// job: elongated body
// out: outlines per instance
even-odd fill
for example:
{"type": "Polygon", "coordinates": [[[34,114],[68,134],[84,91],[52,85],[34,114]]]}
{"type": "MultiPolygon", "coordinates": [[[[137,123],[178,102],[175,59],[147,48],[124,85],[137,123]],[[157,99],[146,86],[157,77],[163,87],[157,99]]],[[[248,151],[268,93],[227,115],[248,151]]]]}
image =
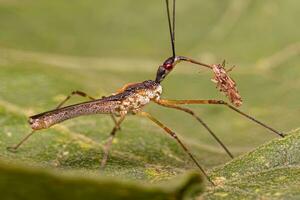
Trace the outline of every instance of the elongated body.
{"type": "Polygon", "coordinates": [[[100,99],[86,102],[65,107],[49,111],[36,115],[30,117],[29,122],[33,130],[36,130],[48,128],[56,124],[69,119],[84,115],[101,114],[113,114],[117,116],[123,116],[129,113],[136,113],[153,99],[158,100],[162,92],[162,88],[160,84],[152,80],[148,80],[140,83],[131,84],[123,88],[119,93],[100,99]]]}

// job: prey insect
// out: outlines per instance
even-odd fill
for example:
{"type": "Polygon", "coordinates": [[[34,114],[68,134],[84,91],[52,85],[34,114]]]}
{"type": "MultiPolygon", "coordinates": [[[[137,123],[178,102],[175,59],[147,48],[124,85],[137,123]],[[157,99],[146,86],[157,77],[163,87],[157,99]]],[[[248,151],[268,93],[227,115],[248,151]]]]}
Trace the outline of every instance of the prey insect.
{"type": "Polygon", "coordinates": [[[37,131],[43,129],[47,129],[54,125],[62,122],[66,120],[85,115],[100,114],[110,114],[115,124],[111,132],[108,140],[104,146],[104,155],[101,162],[101,167],[104,167],[107,161],[110,147],[115,136],[125,118],[131,114],[147,118],[159,127],[179,144],[207,179],[209,181],[214,184],[204,168],[199,163],[195,157],[184,143],[175,132],[165,125],[152,115],[141,110],[149,103],[153,102],[160,106],[166,107],[187,113],[189,115],[199,122],[232,159],[233,155],[226,146],[217,136],[207,124],[193,111],[182,105],[197,104],[204,104],[221,105],[265,128],[283,138],[284,134],[278,131],[236,108],[242,104],[242,100],[237,89],[236,84],[232,78],[228,75],[229,70],[225,70],[225,63],[221,64],[206,64],[184,56],[180,56],[176,55],[175,48],[175,0],[172,3],[172,17],[171,15],[169,1],[166,2],[168,25],[170,33],[172,52],[172,56],[165,60],[163,64],[159,66],[154,80],[148,80],[137,83],[130,83],[125,85],[113,95],[96,99],[80,91],[73,91],[64,101],[60,103],[56,109],[29,117],[29,123],[33,131],[14,146],[7,148],[11,151],[15,151],[37,131]],[[217,88],[227,96],[230,102],[230,104],[222,100],[170,100],[161,98],[162,92],[162,82],[171,71],[181,62],[186,62],[201,66],[213,72],[212,82],[216,83],[217,88]],[[83,103],[62,107],[73,95],[77,95],[91,99],[83,103]]]}

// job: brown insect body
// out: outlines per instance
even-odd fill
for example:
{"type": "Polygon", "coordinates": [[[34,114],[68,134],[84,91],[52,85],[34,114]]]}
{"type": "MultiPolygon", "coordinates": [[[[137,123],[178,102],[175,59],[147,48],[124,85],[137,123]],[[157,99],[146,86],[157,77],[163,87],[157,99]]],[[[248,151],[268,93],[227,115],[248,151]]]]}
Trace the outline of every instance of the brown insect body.
{"type": "Polygon", "coordinates": [[[129,113],[135,114],[136,113],[153,99],[158,100],[162,92],[162,88],[161,85],[152,80],[148,80],[140,83],[131,84],[126,87],[120,92],[116,94],[100,99],[90,101],[61,108],[49,111],[36,115],[30,117],[29,122],[33,130],[45,129],[63,121],[84,115],[101,114],[113,114],[117,116],[123,116],[129,113]]]}

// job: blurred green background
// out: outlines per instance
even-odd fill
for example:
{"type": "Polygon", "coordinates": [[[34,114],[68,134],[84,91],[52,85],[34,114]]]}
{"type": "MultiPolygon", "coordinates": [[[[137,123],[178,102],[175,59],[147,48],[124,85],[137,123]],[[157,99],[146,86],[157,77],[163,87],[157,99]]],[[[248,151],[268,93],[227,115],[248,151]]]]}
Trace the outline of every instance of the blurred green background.
{"type": "MultiPolygon", "coordinates": [[[[54,108],[68,94],[74,90],[82,90],[95,97],[107,96],[126,83],[141,81],[154,78],[157,68],[171,53],[164,0],[149,1],[126,0],[69,0],[0,0],[0,157],[8,162],[19,161],[51,168],[82,170],[87,173],[98,173],[99,161],[102,156],[101,146],[105,141],[113,125],[109,116],[93,116],[78,118],[35,135],[15,154],[8,153],[4,147],[15,143],[31,130],[26,122],[28,116],[54,108]]],[[[300,108],[299,104],[300,84],[299,80],[300,46],[299,10],[300,2],[296,0],[209,0],[177,0],[176,46],[178,54],[188,56],[207,63],[220,63],[225,58],[228,64],[237,66],[231,74],[236,81],[244,102],[241,109],[277,129],[286,132],[298,127],[300,108]]],[[[128,118],[113,145],[105,174],[112,176],[157,182],[196,167],[175,142],[145,119],[134,116],[128,118]]],[[[221,106],[191,106],[209,125],[236,156],[242,154],[277,136],[221,106]]],[[[160,107],[156,105],[149,105],[146,109],[178,133],[205,167],[212,168],[229,160],[220,147],[194,119],[184,113],[160,107]]],[[[163,82],[164,92],[163,97],[171,99],[226,99],[215,88],[214,84],[210,81],[212,74],[204,69],[187,64],[182,64],[163,82]]],[[[81,97],[76,97],[70,103],[82,101],[81,97]]]]}

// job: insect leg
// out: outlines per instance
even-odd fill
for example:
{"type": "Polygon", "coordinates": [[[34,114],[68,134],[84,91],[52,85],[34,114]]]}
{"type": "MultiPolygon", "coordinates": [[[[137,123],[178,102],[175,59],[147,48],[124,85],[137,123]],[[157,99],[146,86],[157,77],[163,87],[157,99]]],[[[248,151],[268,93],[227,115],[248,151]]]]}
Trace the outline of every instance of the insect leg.
{"type": "Polygon", "coordinates": [[[84,92],[76,90],[76,91],[71,92],[71,94],[66,97],[56,108],[57,109],[63,106],[63,104],[65,104],[72,96],[77,95],[82,97],[86,97],[90,99],[90,100],[94,100],[96,99],[88,95],[84,92]]]}
{"type": "Polygon", "coordinates": [[[282,133],[267,125],[258,120],[251,116],[245,113],[231,105],[226,102],[222,100],[160,100],[164,102],[166,101],[170,103],[177,104],[212,104],[223,105],[227,107],[241,115],[247,118],[261,126],[267,129],[280,136],[281,137],[282,137],[286,136],[282,133]]]}
{"type": "Polygon", "coordinates": [[[212,66],[208,64],[203,63],[187,57],[181,56],[177,56],[177,59],[180,61],[184,61],[199,65],[209,68],[212,68],[212,66]]]}
{"type": "Polygon", "coordinates": [[[187,108],[181,107],[171,102],[168,102],[168,100],[158,100],[153,102],[157,103],[159,105],[166,107],[172,108],[183,111],[189,114],[193,117],[199,122],[202,124],[202,125],[212,136],[221,146],[225,151],[231,158],[235,158],[225,145],[215,134],[202,119],[195,114],[192,110],[187,108]]]}
{"type": "Polygon", "coordinates": [[[31,132],[27,135],[17,144],[13,146],[7,147],[7,150],[11,152],[16,152],[19,147],[32,136],[35,132],[35,130],[31,130],[33,131],[31,132]]]}
{"type": "Polygon", "coordinates": [[[125,118],[125,116],[121,116],[119,120],[116,123],[110,134],[110,137],[109,137],[107,142],[105,144],[103,148],[104,152],[104,153],[101,163],[101,168],[104,168],[108,158],[109,150],[112,144],[112,143],[117,131],[119,130],[120,125],[123,121],[125,118]]]}
{"type": "Polygon", "coordinates": [[[111,114],[110,115],[115,125],[118,130],[121,130],[120,124],[118,124],[118,122],[114,114],[113,113],[111,114]]]}
{"type": "Polygon", "coordinates": [[[167,127],[155,118],[150,114],[145,112],[141,112],[137,114],[144,117],[146,117],[156,124],[157,125],[163,129],[168,134],[179,143],[179,144],[189,156],[197,166],[203,174],[212,185],[214,185],[214,184],[204,169],[197,161],[195,158],[188,149],[178,137],[175,132],[174,132],[167,127]]]}

